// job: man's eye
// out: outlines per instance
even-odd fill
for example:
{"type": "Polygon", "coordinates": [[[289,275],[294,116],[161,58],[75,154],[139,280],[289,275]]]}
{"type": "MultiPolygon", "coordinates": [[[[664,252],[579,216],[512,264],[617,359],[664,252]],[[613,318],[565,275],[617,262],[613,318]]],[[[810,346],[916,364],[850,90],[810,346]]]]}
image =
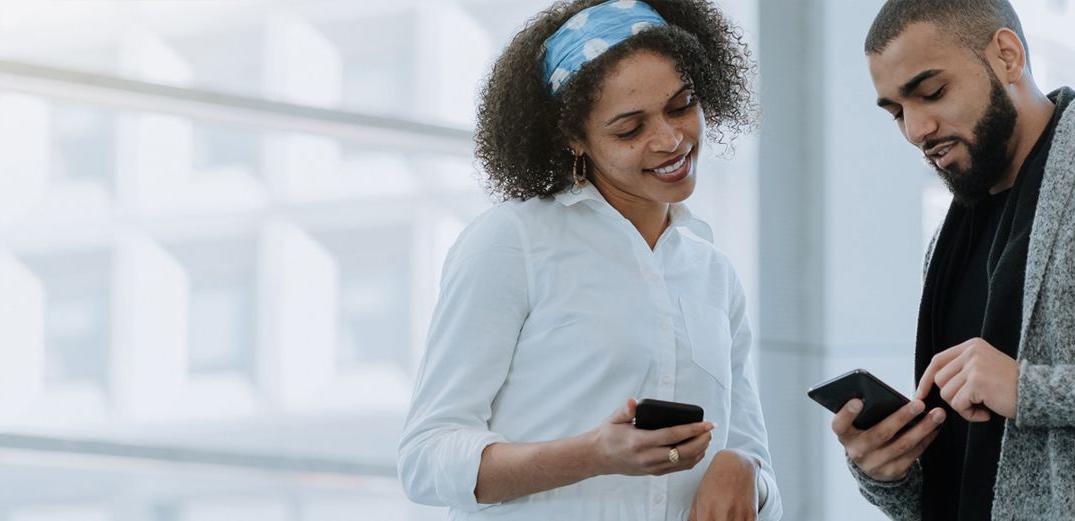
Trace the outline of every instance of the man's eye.
{"type": "Polygon", "coordinates": [[[903,119],[903,113],[904,112],[900,111],[898,112],[892,115],[892,116],[895,121],[899,121],[903,119]]]}
{"type": "Polygon", "coordinates": [[[939,99],[943,96],[946,87],[942,87],[938,89],[938,90],[931,94],[924,96],[924,99],[931,101],[935,101],[939,99]]]}

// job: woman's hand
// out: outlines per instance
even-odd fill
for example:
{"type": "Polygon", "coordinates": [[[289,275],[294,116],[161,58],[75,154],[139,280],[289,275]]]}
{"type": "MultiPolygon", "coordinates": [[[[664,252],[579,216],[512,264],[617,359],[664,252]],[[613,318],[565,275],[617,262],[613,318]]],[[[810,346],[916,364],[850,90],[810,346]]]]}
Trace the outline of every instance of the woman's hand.
{"type": "Polygon", "coordinates": [[[614,413],[599,427],[590,433],[598,474],[649,475],[660,475],[690,469],[703,459],[712,437],[711,430],[715,427],[709,422],[700,422],[650,431],[635,428],[632,424],[637,404],[636,400],[630,399],[625,406],[614,413]],[[678,454],[678,462],[672,462],[669,455],[674,447],[678,454]]]}
{"type": "Polygon", "coordinates": [[[756,521],[758,511],[756,485],[758,467],[754,460],[734,450],[722,450],[715,455],[696,492],[688,521],[756,521]]]}
{"type": "Polygon", "coordinates": [[[651,431],[636,429],[632,424],[637,403],[630,399],[626,406],[616,412],[597,428],[574,437],[535,443],[492,443],[483,450],[474,492],[476,500],[482,504],[499,503],[569,485],[595,476],[611,474],[640,475],[657,475],[689,469],[702,460],[711,438],[712,423],[702,422],[651,431]],[[668,457],[674,446],[679,459],[673,464],[668,457]]]}

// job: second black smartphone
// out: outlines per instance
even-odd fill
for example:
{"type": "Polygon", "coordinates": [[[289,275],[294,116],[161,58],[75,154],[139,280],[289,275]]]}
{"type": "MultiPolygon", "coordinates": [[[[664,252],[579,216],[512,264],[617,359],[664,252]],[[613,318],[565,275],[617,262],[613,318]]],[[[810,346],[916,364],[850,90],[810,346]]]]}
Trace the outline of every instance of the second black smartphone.
{"type": "Polygon", "coordinates": [[[908,403],[909,399],[864,369],[856,369],[819,384],[808,390],[807,395],[812,399],[834,413],[838,412],[851,399],[857,398],[863,401],[863,409],[853,422],[854,427],[861,430],[869,429],[908,403]]]}
{"type": "Polygon", "coordinates": [[[703,421],[704,410],[696,405],[650,399],[642,399],[637,405],[634,423],[635,427],[648,430],[654,430],[679,425],[699,422],[703,421]]]}

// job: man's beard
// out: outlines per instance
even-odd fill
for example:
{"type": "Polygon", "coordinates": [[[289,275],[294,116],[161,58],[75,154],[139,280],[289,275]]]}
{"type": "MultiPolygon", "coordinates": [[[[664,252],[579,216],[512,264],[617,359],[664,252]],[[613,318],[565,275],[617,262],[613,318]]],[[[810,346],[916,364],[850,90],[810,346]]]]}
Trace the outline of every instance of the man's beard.
{"type": "MultiPolygon", "coordinates": [[[[953,163],[947,171],[934,167],[953,195],[956,201],[966,206],[972,206],[988,197],[990,190],[1002,180],[1012,159],[1008,149],[1009,142],[1013,134],[1017,118],[1017,111],[998,79],[992,71],[987,69],[990,76],[991,87],[990,102],[986,112],[975,126],[973,144],[961,138],[953,138],[968,147],[971,165],[965,170],[953,163]]],[[[931,141],[926,147],[927,151],[932,145],[953,140],[946,138],[931,141]]]]}

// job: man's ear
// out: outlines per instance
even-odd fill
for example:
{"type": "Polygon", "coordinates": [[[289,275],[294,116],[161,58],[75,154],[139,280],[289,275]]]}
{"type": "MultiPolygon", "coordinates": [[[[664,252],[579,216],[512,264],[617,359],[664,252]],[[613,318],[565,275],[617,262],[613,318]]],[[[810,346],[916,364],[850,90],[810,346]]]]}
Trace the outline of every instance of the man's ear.
{"type": "Polygon", "coordinates": [[[1013,31],[1007,28],[1001,28],[994,35],[992,44],[995,48],[999,61],[998,65],[1002,67],[1002,71],[998,71],[998,76],[1002,82],[1009,85],[1018,82],[1027,71],[1028,66],[1026,49],[1018,35],[1013,31]]]}

